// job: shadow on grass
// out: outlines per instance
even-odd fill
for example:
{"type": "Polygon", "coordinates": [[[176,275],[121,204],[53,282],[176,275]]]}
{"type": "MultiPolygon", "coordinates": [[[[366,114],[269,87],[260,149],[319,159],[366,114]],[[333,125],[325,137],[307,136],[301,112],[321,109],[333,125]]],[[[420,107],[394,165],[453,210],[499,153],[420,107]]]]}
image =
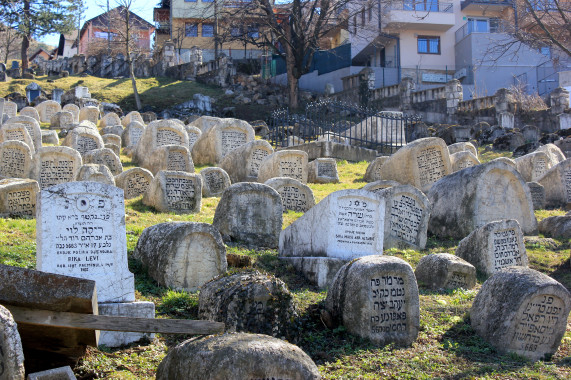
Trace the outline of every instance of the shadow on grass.
{"type": "Polygon", "coordinates": [[[558,266],[549,276],[553,278],[559,282],[569,290],[571,291],[571,262],[570,258],[568,258],[558,266]]]}
{"type": "Polygon", "coordinates": [[[142,197],[141,198],[134,202],[130,204],[130,208],[131,208],[135,211],[145,213],[149,212],[155,214],[160,214],[162,213],[158,211],[154,209],[155,208],[143,204],[142,197]]]}

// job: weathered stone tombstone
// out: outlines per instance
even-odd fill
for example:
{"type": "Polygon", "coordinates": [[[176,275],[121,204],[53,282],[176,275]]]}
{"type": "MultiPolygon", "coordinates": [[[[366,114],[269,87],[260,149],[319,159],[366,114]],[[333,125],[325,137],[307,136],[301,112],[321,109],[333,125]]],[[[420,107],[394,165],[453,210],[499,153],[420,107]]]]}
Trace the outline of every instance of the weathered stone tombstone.
{"type": "Polygon", "coordinates": [[[104,143],[105,144],[112,144],[116,145],[120,147],[121,145],[121,137],[120,135],[107,133],[108,134],[102,134],[101,136],[104,143]]]}
{"type": "Polygon", "coordinates": [[[51,123],[51,117],[62,110],[61,104],[57,102],[52,100],[47,100],[35,106],[35,107],[38,112],[40,117],[40,121],[44,123],[51,123]]]}
{"type": "Polygon", "coordinates": [[[103,128],[105,127],[112,126],[121,125],[121,120],[117,114],[113,112],[109,112],[103,116],[99,122],[99,128],[103,128]]]}
{"type": "Polygon", "coordinates": [[[36,150],[42,146],[41,139],[41,131],[39,123],[33,118],[25,116],[16,116],[11,118],[7,121],[2,124],[2,129],[10,125],[17,124],[23,124],[26,128],[33,142],[34,149],[36,150]]]}
{"type": "Polygon", "coordinates": [[[557,116],[559,128],[560,130],[569,129],[571,128],[571,115],[564,113],[557,115],[557,116]]]}
{"type": "Polygon", "coordinates": [[[292,321],[298,316],[293,298],[284,282],[272,276],[262,274],[255,270],[253,270],[226,276],[222,276],[202,286],[199,297],[199,318],[206,320],[211,320],[225,323],[225,332],[244,332],[261,333],[281,337],[286,337],[290,340],[297,340],[299,332],[293,326],[292,321]]]}
{"type": "Polygon", "coordinates": [[[95,164],[91,163],[82,165],[79,169],[77,175],[75,179],[77,181],[85,181],[96,182],[108,185],[115,186],[114,178],[112,173],[106,165],[102,164],[95,164]]]}
{"type": "Polygon", "coordinates": [[[189,340],[170,350],[159,366],[157,373],[157,380],[177,379],[188,378],[199,379],[206,373],[214,379],[232,378],[241,379],[293,379],[316,380],[321,379],[318,368],[308,355],[295,345],[266,335],[238,333],[221,335],[189,340]],[[216,365],[221,362],[228,363],[223,366],[216,365]]]}
{"type": "Polygon", "coordinates": [[[289,210],[303,213],[307,211],[315,205],[315,198],[311,188],[295,179],[286,177],[275,177],[266,181],[265,184],[273,188],[280,194],[282,202],[283,212],[285,213],[289,210]]]}
{"type": "Polygon", "coordinates": [[[553,167],[538,180],[537,182],[543,186],[545,190],[546,206],[549,207],[559,207],[564,206],[569,203],[571,203],[571,159],[566,159],[553,167]]]}
{"type": "Polygon", "coordinates": [[[86,106],[79,109],[79,121],[87,120],[97,125],[99,118],[100,112],[98,107],[92,106],[86,106]]]}
{"type": "Polygon", "coordinates": [[[145,123],[141,115],[138,111],[130,111],[121,121],[121,125],[122,123],[123,127],[127,127],[131,122],[135,122],[135,121],[143,125],[145,125],[145,123]]]}
{"type": "Polygon", "coordinates": [[[539,232],[545,236],[550,237],[562,239],[567,239],[568,242],[571,237],[571,211],[565,215],[559,216],[551,216],[544,219],[540,222],[538,226],[539,232]]]}
{"type": "Polygon", "coordinates": [[[9,140],[0,144],[0,177],[15,178],[29,178],[32,162],[32,153],[28,145],[21,141],[9,140]]]}
{"type": "Polygon", "coordinates": [[[195,143],[192,150],[193,161],[200,165],[209,164],[219,164],[225,156],[233,150],[249,142],[254,141],[255,137],[253,128],[245,121],[234,119],[223,119],[221,123],[206,129],[202,129],[202,133],[199,139],[195,143]]]}
{"type": "Polygon", "coordinates": [[[472,289],[476,284],[476,269],[473,265],[459,257],[446,253],[436,253],[422,257],[415,270],[415,275],[419,286],[423,286],[430,289],[452,289],[459,288],[472,289]]]}
{"type": "Polygon", "coordinates": [[[527,182],[528,188],[529,188],[532,199],[534,210],[543,209],[545,208],[546,199],[545,195],[545,191],[544,187],[540,184],[536,182],[527,182]]]}
{"type": "Polygon", "coordinates": [[[265,183],[269,178],[280,177],[286,177],[296,179],[303,183],[307,183],[308,173],[308,155],[306,152],[298,150],[283,150],[275,152],[271,155],[265,158],[260,165],[258,176],[258,182],[265,183]]]}
{"type": "Polygon", "coordinates": [[[124,190],[125,199],[131,199],[146,193],[154,177],[151,172],[143,168],[131,168],[115,176],[115,180],[116,186],[124,190]]]}
{"type": "Polygon", "coordinates": [[[509,112],[500,112],[498,116],[498,125],[500,126],[504,129],[513,129],[515,124],[514,123],[514,114],[509,112]]]}
{"type": "Polygon", "coordinates": [[[203,223],[184,222],[180,223],[162,223],[146,228],[141,234],[134,252],[134,257],[141,261],[147,269],[150,276],[162,286],[175,289],[195,292],[200,287],[217,276],[225,273],[227,269],[226,250],[219,232],[209,224],[203,223]]]}
{"type": "Polygon", "coordinates": [[[477,157],[473,155],[470,151],[461,151],[456,153],[450,154],[450,160],[452,168],[452,172],[456,172],[463,169],[480,164],[480,162],[477,157]]]}
{"type": "Polygon", "coordinates": [[[274,248],[278,246],[278,240],[282,225],[282,213],[281,198],[279,194],[269,186],[257,183],[244,183],[231,184],[222,195],[214,216],[213,224],[220,232],[225,241],[239,241],[251,246],[274,248]]]}
{"type": "MultiPolygon", "coordinates": [[[[115,187],[94,182],[75,182],[59,185],[41,191],[38,198],[37,233],[37,270],[95,280],[100,314],[106,315],[143,316],[154,318],[154,304],[150,302],[135,302],[134,285],[134,275],[128,271],[123,190],[115,187]]],[[[118,333],[102,331],[99,344],[114,347],[136,341],[150,334],[130,333],[118,333]]]]}
{"type": "Polygon", "coordinates": [[[279,240],[279,257],[330,257],[348,260],[361,256],[372,255],[381,255],[383,251],[385,216],[385,198],[378,194],[363,190],[341,190],[330,194],[281,232],[279,240]],[[327,216],[326,221],[323,216],[327,216]]]}
{"type": "Polygon", "coordinates": [[[367,166],[366,172],[363,179],[367,182],[373,182],[381,180],[380,169],[383,164],[389,159],[389,156],[382,156],[378,157],[367,166]]]}
{"type": "Polygon", "coordinates": [[[73,119],[75,123],[79,123],[79,114],[80,110],[78,106],[70,103],[63,106],[62,111],[69,112],[73,115],[73,119]]]}
{"type": "Polygon", "coordinates": [[[536,151],[546,153],[549,158],[551,162],[552,167],[565,160],[567,158],[566,157],[559,147],[558,147],[554,144],[549,143],[549,144],[544,145],[539,147],[536,151]]]}
{"type": "Polygon", "coordinates": [[[50,122],[50,129],[70,129],[75,123],[74,117],[72,113],[68,111],[62,111],[56,113],[51,117],[50,122]]]}
{"type": "Polygon", "coordinates": [[[370,340],[377,345],[385,345],[389,343],[395,343],[399,345],[411,345],[417,338],[420,325],[418,285],[411,266],[403,260],[395,257],[374,255],[356,259],[345,265],[339,270],[328,292],[326,303],[326,308],[333,320],[343,325],[348,332],[370,340]]]}
{"type": "Polygon", "coordinates": [[[202,133],[200,129],[196,127],[188,125],[184,127],[187,132],[189,141],[189,145],[188,147],[191,152],[192,152],[193,147],[196,142],[200,137],[202,133]]]}
{"type": "Polygon", "coordinates": [[[58,184],[75,181],[77,173],[82,165],[82,159],[80,154],[74,149],[67,147],[42,147],[36,153],[33,158],[33,162],[30,177],[38,182],[41,189],[45,189],[58,184]]]}
{"type": "Polygon", "coordinates": [[[61,145],[72,148],[76,150],[83,156],[84,154],[93,150],[102,149],[104,146],[103,140],[97,131],[91,128],[85,127],[76,127],[69,132],[63,141],[61,145]]]}
{"type": "Polygon", "coordinates": [[[540,151],[536,151],[517,158],[515,160],[518,171],[526,182],[536,182],[552,167],[551,162],[549,158],[546,153],[540,151]]]}
{"type": "Polygon", "coordinates": [[[37,181],[28,179],[4,179],[0,181],[0,215],[11,217],[20,216],[34,218],[36,214],[36,195],[40,190],[37,181]]]}
{"type": "Polygon", "coordinates": [[[396,185],[388,188],[378,193],[386,199],[386,213],[384,221],[384,241],[383,246],[385,249],[394,247],[404,249],[411,249],[420,250],[424,249],[426,245],[428,222],[430,217],[431,207],[428,198],[421,191],[410,185],[396,185]]]}
{"type": "Polygon", "coordinates": [[[111,143],[105,143],[104,146],[104,148],[110,149],[117,157],[120,157],[121,151],[121,149],[120,145],[115,144],[111,143]]]}
{"type": "Polygon", "coordinates": [[[84,164],[102,164],[108,167],[111,172],[114,176],[122,173],[123,169],[122,164],[119,157],[110,149],[106,148],[100,149],[95,149],[88,152],[83,155],[83,160],[84,164]]]}
{"type": "Polygon", "coordinates": [[[491,222],[475,230],[469,235],[460,241],[456,250],[455,255],[469,262],[479,271],[488,276],[493,274],[506,267],[513,266],[520,266],[527,267],[528,261],[521,228],[516,220],[511,219],[491,222]]]}
{"type": "Polygon", "coordinates": [[[194,171],[194,165],[189,151],[187,147],[182,145],[164,145],[153,150],[152,153],[141,166],[151,171],[154,175],[162,170],[179,171],[193,173],[194,171]]]}
{"type": "Polygon", "coordinates": [[[171,120],[159,120],[152,122],[144,129],[143,133],[139,139],[133,155],[134,162],[139,163],[141,166],[146,167],[151,159],[155,150],[163,146],[172,145],[188,147],[188,135],[184,127],[171,120]]]}
{"type": "Polygon", "coordinates": [[[308,163],[308,182],[313,183],[339,183],[339,178],[337,168],[337,161],[333,158],[318,158],[308,163]]]}
{"type": "Polygon", "coordinates": [[[31,373],[28,376],[27,380],[77,380],[70,366],[63,366],[65,367],[60,367],[47,370],[39,372],[31,373]]]}
{"type": "Polygon", "coordinates": [[[40,117],[38,112],[35,107],[31,107],[27,106],[29,107],[24,107],[20,112],[20,116],[25,116],[34,118],[36,121],[40,122],[40,117]]]}
{"type": "Polygon", "coordinates": [[[471,324],[476,333],[493,346],[501,353],[514,353],[525,357],[531,360],[549,359],[558,349],[566,329],[567,320],[571,307],[570,294],[564,286],[548,276],[532,269],[521,267],[511,267],[496,273],[483,284],[474,301],[470,311],[471,324]]]}
{"type": "Polygon", "coordinates": [[[4,109],[3,113],[9,117],[10,118],[16,117],[18,111],[18,107],[16,103],[12,101],[5,101],[4,104],[4,109]]]}
{"type": "Polygon", "coordinates": [[[0,130],[0,142],[16,141],[21,142],[27,145],[29,149],[31,154],[35,154],[35,146],[29,133],[27,129],[24,124],[15,123],[15,124],[4,125],[0,130]]]}
{"type": "Polygon", "coordinates": [[[503,219],[514,219],[518,221],[524,234],[534,234],[537,230],[537,221],[533,212],[533,205],[529,189],[520,174],[510,165],[501,160],[494,160],[487,163],[468,168],[449,175],[434,184],[427,195],[432,205],[432,210],[429,225],[429,231],[440,237],[452,237],[458,239],[464,238],[474,230],[490,222],[503,219]]]}
{"type": "Polygon", "coordinates": [[[143,198],[143,203],[156,209],[161,212],[173,212],[183,214],[200,212],[202,196],[202,179],[200,174],[193,174],[184,172],[170,171],[159,171],[153,179],[148,189],[143,198]]]}
{"type": "Polygon", "coordinates": [[[214,126],[223,124],[223,119],[221,118],[210,116],[201,116],[187,125],[196,127],[202,131],[202,133],[214,126]]]}
{"type": "Polygon", "coordinates": [[[467,142],[458,142],[460,143],[456,143],[449,145],[448,146],[449,154],[451,155],[458,152],[464,151],[468,151],[472,153],[476,158],[478,157],[478,153],[476,148],[473,143],[467,142]]]}
{"type": "Polygon", "coordinates": [[[383,180],[393,180],[403,184],[409,184],[414,186],[424,192],[428,191],[434,183],[451,173],[451,167],[448,148],[442,139],[434,137],[429,137],[413,141],[397,151],[381,166],[379,174],[383,180]]]}
{"type": "Polygon", "coordinates": [[[235,149],[226,155],[222,160],[219,166],[227,172],[231,179],[232,183],[245,182],[256,182],[258,178],[259,169],[262,162],[265,158],[274,153],[274,150],[268,142],[264,140],[256,140],[245,144],[235,149]]]}
{"type": "Polygon", "coordinates": [[[535,126],[531,125],[527,125],[522,128],[522,133],[526,142],[528,143],[531,142],[535,143],[538,142],[541,137],[541,132],[539,128],[535,126]]]}
{"type": "MultiPolygon", "coordinates": [[[[102,136],[109,135],[115,135],[121,137],[123,133],[124,129],[122,125],[118,124],[120,125],[113,125],[104,127],[100,129],[100,133],[102,136]]],[[[121,146],[121,142],[117,145],[121,146]]]]}
{"type": "Polygon", "coordinates": [[[125,147],[136,147],[137,144],[143,133],[145,126],[138,122],[132,122],[126,126],[123,132],[122,137],[122,145],[125,147]]]}
{"type": "Polygon", "coordinates": [[[373,192],[379,192],[383,190],[394,186],[398,186],[402,184],[395,181],[383,180],[377,180],[377,181],[369,183],[363,187],[361,189],[373,192]]]}
{"type": "Polygon", "coordinates": [[[222,194],[231,184],[230,178],[226,172],[222,168],[214,167],[209,167],[201,170],[200,174],[201,174],[203,180],[202,197],[220,197],[222,194]]]}
{"type": "Polygon", "coordinates": [[[5,380],[25,380],[24,357],[20,336],[18,332],[17,325],[8,309],[1,305],[0,306],[0,379],[5,380]]]}

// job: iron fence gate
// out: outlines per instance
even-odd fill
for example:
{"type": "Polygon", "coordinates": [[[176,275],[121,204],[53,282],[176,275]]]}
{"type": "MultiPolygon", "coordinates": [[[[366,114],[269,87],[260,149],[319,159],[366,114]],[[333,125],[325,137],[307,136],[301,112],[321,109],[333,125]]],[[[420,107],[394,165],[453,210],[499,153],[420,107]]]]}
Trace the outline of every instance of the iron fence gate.
{"type": "Polygon", "coordinates": [[[289,109],[280,109],[273,112],[270,117],[268,124],[270,130],[269,141],[274,147],[284,147],[314,141],[332,141],[345,144],[358,146],[376,150],[380,153],[390,154],[411,141],[414,123],[421,121],[420,116],[410,116],[404,115],[400,112],[388,111],[380,111],[337,101],[325,100],[308,104],[304,113],[290,113],[289,109]]]}

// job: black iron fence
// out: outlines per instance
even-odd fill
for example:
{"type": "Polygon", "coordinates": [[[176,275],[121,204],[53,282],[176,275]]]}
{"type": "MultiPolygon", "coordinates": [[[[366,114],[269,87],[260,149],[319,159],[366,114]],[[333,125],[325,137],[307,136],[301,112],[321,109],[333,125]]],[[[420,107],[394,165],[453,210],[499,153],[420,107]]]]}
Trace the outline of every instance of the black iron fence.
{"type": "Polygon", "coordinates": [[[337,101],[325,100],[308,104],[304,113],[292,113],[287,109],[281,109],[274,111],[270,117],[268,124],[270,130],[269,141],[274,147],[285,147],[313,141],[332,141],[340,143],[374,149],[381,153],[388,154],[392,153],[412,140],[412,135],[414,124],[421,121],[420,116],[410,116],[404,115],[400,112],[382,111],[337,101]]]}

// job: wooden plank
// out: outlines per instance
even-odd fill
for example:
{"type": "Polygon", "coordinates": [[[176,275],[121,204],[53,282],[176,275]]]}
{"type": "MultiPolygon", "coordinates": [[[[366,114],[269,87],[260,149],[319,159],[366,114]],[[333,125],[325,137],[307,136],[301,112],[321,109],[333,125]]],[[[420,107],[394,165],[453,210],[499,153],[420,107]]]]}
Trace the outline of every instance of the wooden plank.
{"type": "Polygon", "coordinates": [[[76,329],[98,330],[132,332],[170,333],[183,334],[195,334],[199,335],[220,333],[224,331],[224,323],[218,322],[199,320],[161,319],[133,318],[129,317],[109,316],[42,310],[5,305],[9,309],[17,323],[23,323],[42,326],[62,327],[76,329]]]}

